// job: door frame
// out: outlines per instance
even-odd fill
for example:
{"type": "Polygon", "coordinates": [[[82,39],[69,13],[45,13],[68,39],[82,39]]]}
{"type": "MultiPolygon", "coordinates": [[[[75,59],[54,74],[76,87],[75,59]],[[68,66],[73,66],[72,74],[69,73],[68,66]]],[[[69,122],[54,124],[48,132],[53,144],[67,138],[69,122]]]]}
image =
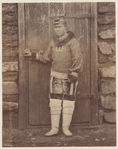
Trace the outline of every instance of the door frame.
{"type": "MultiPolygon", "coordinates": [[[[19,127],[20,129],[24,129],[27,128],[28,124],[28,105],[27,107],[28,101],[28,85],[29,87],[28,80],[28,72],[26,68],[28,68],[28,60],[27,58],[23,56],[23,51],[26,47],[27,43],[26,42],[26,31],[27,31],[25,21],[27,19],[25,13],[25,3],[18,3],[18,22],[19,40],[19,127]]],[[[92,13],[91,22],[91,62],[90,78],[91,94],[91,116],[91,123],[92,125],[99,124],[98,117],[98,70],[97,65],[98,61],[97,38],[97,3],[93,2],[91,4],[91,15],[92,13]]]]}

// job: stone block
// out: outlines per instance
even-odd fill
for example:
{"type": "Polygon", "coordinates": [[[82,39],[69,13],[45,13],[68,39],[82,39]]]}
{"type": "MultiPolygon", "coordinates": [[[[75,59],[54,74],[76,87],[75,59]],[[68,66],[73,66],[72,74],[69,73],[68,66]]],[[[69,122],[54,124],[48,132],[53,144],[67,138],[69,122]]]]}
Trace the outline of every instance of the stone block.
{"type": "Polygon", "coordinates": [[[14,62],[20,60],[18,58],[18,54],[17,56],[13,57],[15,56],[4,56],[2,59],[3,62],[14,62]]]}
{"type": "Polygon", "coordinates": [[[9,128],[12,128],[12,131],[14,129],[18,129],[18,116],[19,118],[18,114],[18,110],[14,110],[10,111],[3,111],[3,128],[8,128],[9,131],[9,128]]]}
{"type": "Polygon", "coordinates": [[[18,109],[18,103],[14,102],[5,102],[4,100],[2,107],[3,105],[3,111],[7,111],[16,110],[18,109]]]}
{"type": "Polygon", "coordinates": [[[6,34],[9,35],[18,34],[18,27],[16,26],[11,26],[3,25],[2,30],[2,34],[6,34]]]}
{"type": "Polygon", "coordinates": [[[9,36],[7,34],[3,34],[2,36],[2,40],[3,42],[1,43],[6,43],[4,44],[9,43],[10,43],[14,41],[18,41],[18,34],[16,34],[9,36]]]}
{"type": "Polygon", "coordinates": [[[14,20],[9,22],[4,19],[3,21],[2,19],[2,25],[13,26],[18,26],[18,20],[14,20]]]}
{"type": "Polygon", "coordinates": [[[102,53],[103,54],[112,54],[111,46],[105,42],[100,42],[98,43],[99,49],[102,53]]]}
{"type": "Polygon", "coordinates": [[[116,66],[115,65],[113,66],[103,68],[99,68],[100,73],[102,78],[107,78],[107,77],[111,78],[115,78],[116,76],[116,66]]]}
{"type": "Polygon", "coordinates": [[[16,81],[18,78],[18,72],[6,72],[2,74],[2,80],[5,81],[16,81]]]}
{"type": "Polygon", "coordinates": [[[103,31],[112,30],[110,29],[115,30],[115,23],[111,24],[105,25],[99,25],[98,30],[98,36],[99,34],[100,33],[103,31]]]}
{"type": "Polygon", "coordinates": [[[111,12],[109,13],[114,12],[115,12],[115,5],[102,5],[104,6],[100,6],[98,9],[98,13],[106,13],[111,12]]]}
{"type": "Polygon", "coordinates": [[[5,47],[7,48],[3,47],[2,51],[2,55],[3,57],[6,56],[10,57],[14,57],[18,56],[18,51],[17,46],[14,50],[12,47],[5,47]]]}
{"type": "Polygon", "coordinates": [[[3,94],[2,98],[3,96],[3,101],[10,102],[18,102],[19,100],[19,94],[14,94],[8,95],[10,94],[6,95],[8,94],[3,94]]]}
{"type": "Polygon", "coordinates": [[[108,60],[107,56],[108,58],[108,56],[104,54],[102,54],[99,50],[98,52],[98,62],[99,64],[104,63],[106,63],[108,60]]]}
{"type": "Polygon", "coordinates": [[[105,63],[98,64],[98,69],[101,68],[110,67],[112,63],[112,65],[114,64],[109,61],[105,63]]]}
{"type": "Polygon", "coordinates": [[[113,51],[116,51],[116,44],[111,44],[111,47],[113,51]]]}
{"type": "Polygon", "coordinates": [[[99,34],[99,36],[103,39],[115,39],[115,30],[113,29],[109,29],[105,31],[101,31],[99,34]]]}
{"type": "Polygon", "coordinates": [[[104,97],[106,96],[102,96],[100,97],[101,101],[101,105],[103,108],[112,110],[116,110],[116,97],[108,96],[104,97]]]}
{"type": "Polygon", "coordinates": [[[104,112],[104,118],[106,122],[115,123],[116,123],[116,112],[109,112],[111,113],[104,112]]]}
{"type": "Polygon", "coordinates": [[[2,67],[2,72],[13,71],[18,71],[18,62],[3,62],[2,67]]]}
{"type": "Polygon", "coordinates": [[[3,43],[3,46],[7,47],[5,48],[10,47],[17,47],[18,45],[18,41],[10,41],[10,39],[8,43],[8,41],[5,43],[3,43]]]}
{"type": "Polygon", "coordinates": [[[18,19],[17,13],[16,15],[14,12],[12,16],[11,14],[11,16],[7,14],[6,16],[5,14],[3,18],[2,16],[2,21],[4,22],[8,22],[17,21],[18,19]]]}
{"type": "Polygon", "coordinates": [[[111,57],[112,56],[108,57],[108,60],[112,62],[116,62],[116,55],[113,56],[111,57]]]}
{"type": "Polygon", "coordinates": [[[8,81],[10,82],[3,82],[2,86],[3,92],[3,94],[17,94],[18,92],[18,87],[16,83],[17,82],[12,82],[8,81]]]}
{"type": "Polygon", "coordinates": [[[17,12],[18,8],[17,10],[17,4],[13,3],[6,3],[6,5],[2,5],[3,7],[2,8],[2,12],[5,13],[12,13],[17,12]]]}
{"type": "Polygon", "coordinates": [[[115,79],[113,80],[105,80],[105,81],[101,83],[101,92],[104,94],[108,94],[117,92],[116,91],[116,83],[115,79]]]}
{"type": "Polygon", "coordinates": [[[18,20],[15,21],[7,22],[7,25],[10,26],[18,26],[18,20]]]}
{"type": "Polygon", "coordinates": [[[98,23],[101,25],[108,24],[115,23],[115,14],[111,14],[107,15],[109,14],[105,15],[107,14],[103,15],[104,14],[100,15],[103,17],[98,18],[98,23]]]}
{"type": "Polygon", "coordinates": [[[16,81],[18,77],[13,75],[5,77],[4,76],[3,81],[16,81]]]}

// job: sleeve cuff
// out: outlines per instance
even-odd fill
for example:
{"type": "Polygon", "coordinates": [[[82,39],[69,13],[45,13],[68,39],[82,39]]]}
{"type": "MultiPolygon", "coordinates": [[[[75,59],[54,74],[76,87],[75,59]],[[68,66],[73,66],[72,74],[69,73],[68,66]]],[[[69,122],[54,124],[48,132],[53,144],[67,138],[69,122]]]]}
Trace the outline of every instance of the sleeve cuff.
{"type": "Polygon", "coordinates": [[[71,72],[70,75],[72,75],[78,78],[78,73],[74,72],[71,72]]]}
{"type": "Polygon", "coordinates": [[[37,53],[36,54],[36,60],[41,60],[43,58],[43,54],[44,54],[42,50],[41,50],[37,53]]]}

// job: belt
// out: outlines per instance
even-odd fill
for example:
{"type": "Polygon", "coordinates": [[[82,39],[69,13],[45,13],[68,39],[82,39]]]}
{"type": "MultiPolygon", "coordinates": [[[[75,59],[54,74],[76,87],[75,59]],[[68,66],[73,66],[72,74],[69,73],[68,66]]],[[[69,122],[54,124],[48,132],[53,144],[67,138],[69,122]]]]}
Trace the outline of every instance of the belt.
{"type": "Polygon", "coordinates": [[[64,73],[62,73],[51,70],[51,76],[59,79],[68,79],[68,74],[64,73]]]}

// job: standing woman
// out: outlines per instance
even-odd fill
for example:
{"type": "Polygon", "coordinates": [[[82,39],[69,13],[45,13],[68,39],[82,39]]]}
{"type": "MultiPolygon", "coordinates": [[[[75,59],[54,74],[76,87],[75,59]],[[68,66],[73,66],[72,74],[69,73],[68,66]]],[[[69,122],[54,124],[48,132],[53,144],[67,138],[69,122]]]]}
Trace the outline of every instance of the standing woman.
{"type": "Polygon", "coordinates": [[[62,121],[62,127],[63,133],[67,136],[72,136],[72,133],[70,132],[69,127],[71,123],[73,113],[75,106],[75,100],[76,90],[78,82],[77,77],[78,79],[78,72],[79,74],[82,70],[83,63],[83,59],[80,48],[79,43],[75,38],[73,33],[67,29],[67,25],[66,20],[62,17],[56,17],[53,22],[55,34],[52,40],[49,45],[48,49],[43,54],[40,49],[39,52],[35,54],[30,51],[30,49],[25,49],[24,52],[24,56],[31,56],[33,59],[41,61],[45,63],[52,61],[51,73],[50,82],[50,104],[49,102],[51,117],[51,129],[47,134],[46,132],[45,136],[50,136],[57,135],[59,130],[59,126],[61,111],[63,116],[62,121]]]}

